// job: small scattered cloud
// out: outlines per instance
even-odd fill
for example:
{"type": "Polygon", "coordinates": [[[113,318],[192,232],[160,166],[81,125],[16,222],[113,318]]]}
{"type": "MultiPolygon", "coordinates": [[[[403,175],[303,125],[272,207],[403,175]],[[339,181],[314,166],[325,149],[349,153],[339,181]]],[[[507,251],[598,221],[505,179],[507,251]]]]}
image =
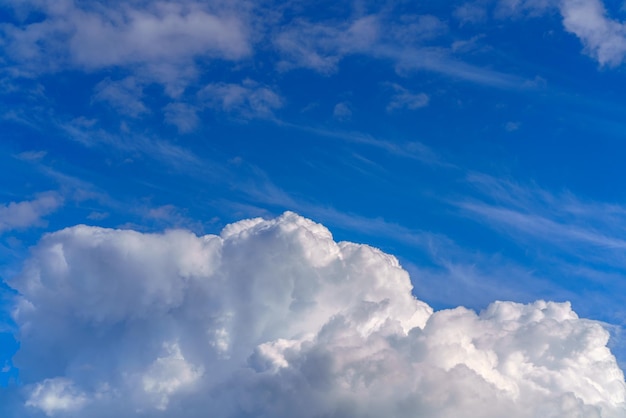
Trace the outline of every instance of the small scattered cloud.
{"type": "Polygon", "coordinates": [[[4,204],[0,204],[0,233],[12,230],[21,229],[38,226],[45,226],[46,222],[43,218],[47,215],[51,214],[63,205],[63,198],[58,192],[48,192],[37,195],[35,199],[27,201],[15,202],[11,202],[4,204]]]}
{"type": "Polygon", "coordinates": [[[302,19],[296,19],[280,31],[273,39],[274,44],[282,57],[277,67],[282,70],[290,70],[296,68],[307,68],[326,75],[336,72],[339,64],[346,56],[359,55],[391,62],[399,73],[404,74],[417,70],[425,70],[443,74],[458,79],[486,86],[509,89],[519,88],[526,80],[521,77],[470,64],[452,56],[453,50],[447,46],[431,44],[449,31],[447,23],[434,16],[428,15],[406,15],[394,21],[390,21],[384,13],[363,16],[346,22],[339,23],[335,21],[319,22],[312,22],[302,19]]]}
{"type": "Polygon", "coordinates": [[[163,108],[165,122],[167,123],[176,126],[180,133],[188,133],[194,131],[198,126],[200,122],[198,115],[198,110],[195,106],[185,103],[170,103],[163,108]]]}
{"type": "Polygon", "coordinates": [[[95,212],[92,212],[87,215],[87,219],[97,221],[103,220],[109,217],[111,215],[107,212],[99,212],[93,211],[95,212]]]}
{"type": "Polygon", "coordinates": [[[87,396],[78,390],[69,379],[59,378],[46,379],[36,385],[31,391],[30,396],[25,405],[29,407],[33,407],[41,410],[48,416],[56,416],[54,415],[80,410],[88,401],[87,396]]]}
{"type": "Polygon", "coordinates": [[[397,84],[391,83],[389,85],[394,92],[389,103],[386,108],[389,113],[395,110],[404,109],[414,110],[428,105],[430,100],[429,96],[424,93],[414,93],[397,84]]]}
{"type": "Polygon", "coordinates": [[[193,220],[188,217],[185,210],[171,204],[152,207],[143,207],[139,209],[139,214],[146,220],[154,223],[161,228],[186,228],[194,231],[200,233],[204,231],[204,226],[202,222],[193,220]]]}
{"type": "Polygon", "coordinates": [[[20,159],[18,160],[33,162],[38,162],[42,160],[47,154],[47,151],[39,150],[41,151],[26,151],[15,155],[15,158],[20,159]]]}
{"type": "Polygon", "coordinates": [[[551,11],[556,11],[560,2],[559,0],[498,0],[494,11],[494,15],[499,18],[510,18],[527,17],[537,17],[542,15],[551,11]]]}
{"type": "Polygon", "coordinates": [[[513,132],[519,130],[522,124],[519,122],[509,121],[504,125],[504,129],[508,132],[513,132]]]}
{"type": "Polygon", "coordinates": [[[484,35],[477,35],[467,39],[457,40],[452,43],[451,48],[452,53],[468,53],[480,50],[486,48],[481,45],[479,41],[484,38],[484,35]]]}
{"type": "Polygon", "coordinates": [[[449,31],[448,24],[444,21],[433,15],[402,15],[397,22],[390,24],[389,34],[393,40],[405,45],[410,45],[437,38],[445,34],[449,31]]]}
{"type": "Polygon", "coordinates": [[[487,12],[486,8],[484,4],[476,3],[464,3],[454,9],[453,16],[457,19],[463,24],[475,24],[483,22],[487,19],[487,12]]]}
{"type": "Polygon", "coordinates": [[[135,77],[127,77],[121,80],[112,80],[108,78],[102,81],[95,86],[94,91],[93,102],[102,102],[106,103],[120,113],[133,117],[137,117],[150,111],[141,100],[143,93],[143,87],[135,77]]]}
{"type": "Polygon", "coordinates": [[[525,82],[523,87],[530,89],[545,89],[548,85],[548,83],[546,79],[542,77],[538,76],[531,80],[528,80],[525,82]]]}
{"type": "Polygon", "coordinates": [[[272,41],[283,57],[279,65],[280,69],[287,70],[293,68],[308,68],[322,73],[329,74],[334,72],[339,61],[347,55],[369,51],[371,47],[379,39],[380,25],[378,16],[372,15],[359,18],[355,20],[337,25],[333,23],[315,23],[300,19],[296,20],[289,26],[281,31],[272,41]]]}
{"type": "Polygon", "coordinates": [[[340,102],[335,105],[333,111],[333,117],[338,120],[343,121],[350,120],[352,116],[352,111],[349,105],[349,103],[345,102],[340,102]]]}
{"type": "Polygon", "coordinates": [[[274,118],[274,111],[282,107],[284,101],[282,97],[270,88],[247,78],[241,84],[225,83],[213,83],[205,86],[198,94],[201,101],[208,107],[230,113],[238,117],[245,119],[261,118],[270,119],[274,118]]]}

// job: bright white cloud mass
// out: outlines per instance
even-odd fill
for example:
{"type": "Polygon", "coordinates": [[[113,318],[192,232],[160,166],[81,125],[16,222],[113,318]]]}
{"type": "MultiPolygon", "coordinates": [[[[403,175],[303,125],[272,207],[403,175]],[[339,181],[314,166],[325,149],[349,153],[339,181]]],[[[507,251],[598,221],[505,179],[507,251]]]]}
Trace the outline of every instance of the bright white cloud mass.
{"type": "Polygon", "coordinates": [[[604,0],[454,0],[450,1],[278,0],[0,0],[0,418],[108,418],[113,417],[424,418],[626,418],[626,213],[624,117],[626,113],[626,6],[604,0]]]}
{"type": "Polygon", "coordinates": [[[530,304],[495,302],[478,314],[462,307],[437,311],[413,296],[410,278],[396,258],[370,246],[336,241],[325,227],[288,211],[274,220],[248,219],[226,226],[220,235],[199,236],[181,229],[157,234],[79,225],[45,235],[10,285],[21,292],[13,316],[19,328],[20,348],[14,360],[24,384],[25,407],[14,416],[93,417],[130,416],[196,417],[200,416],[239,417],[623,417],[626,413],[624,376],[606,345],[610,334],[597,322],[579,318],[569,304],[538,301],[530,304]]]}

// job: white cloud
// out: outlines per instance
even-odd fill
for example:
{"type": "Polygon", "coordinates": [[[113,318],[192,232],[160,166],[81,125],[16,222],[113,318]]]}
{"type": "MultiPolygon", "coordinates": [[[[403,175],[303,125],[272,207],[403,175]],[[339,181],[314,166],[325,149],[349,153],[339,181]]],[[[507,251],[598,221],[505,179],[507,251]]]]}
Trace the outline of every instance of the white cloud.
{"type": "Polygon", "coordinates": [[[187,362],[182,354],[178,343],[174,342],[164,343],[163,347],[166,352],[163,357],[158,357],[148,368],[141,378],[143,389],[147,394],[155,395],[155,399],[152,400],[156,409],[163,410],[167,409],[170,395],[175,393],[186,386],[193,385],[204,373],[204,369],[195,367],[187,362]]]}
{"type": "Polygon", "coordinates": [[[352,111],[348,103],[346,102],[340,102],[335,105],[333,109],[333,117],[337,119],[342,121],[349,120],[352,116],[352,111]]]}
{"type": "Polygon", "coordinates": [[[427,70],[479,84],[501,88],[522,88],[525,82],[523,78],[472,65],[453,57],[451,48],[444,46],[435,46],[429,45],[448,32],[447,24],[434,16],[426,15],[406,15],[392,23],[383,13],[360,17],[349,21],[337,21],[312,22],[297,18],[289,25],[279,31],[273,38],[273,42],[280,53],[282,61],[278,65],[278,69],[308,68],[324,74],[335,73],[341,60],[350,55],[363,55],[374,59],[390,61],[400,73],[417,70],[427,70]]]}
{"type": "Polygon", "coordinates": [[[391,23],[390,32],[391,38],[403,45],[409,45],[433,39],[445,34],[448,32],[448,24],[435,16],[429,15],[402,15],[397,23],[391,23]]]}
{"type": "Polygon", "coordinates": [[[288,27],[282,30],[274,39],[274,43],[283,56],[283,60],[279,67],[285,69],[300,67],[309,68],[324,73],[331,73],[335,71],[337,65],[342,58],[347,55],[371,50],[371,46],[379,40],[379,30],[380,23],[377,16],[365,16],[350,22],[340,24],[328,23],[314,23],[303,20],[296,20],[288,27]]]}
{"type": "Polygon", "coordinates": [[[56,378],[52,379],[46,379],[31,389],[30,396],[25,405],[34,407],[42,410],[46,415],[51,416],[59,415],[64,412],[69,412],[78,410],[85,405],[87,401],[87,397],[76,389],[70,380],[63,378],[56,378]]]}
{"type": "Polygon", "coordinates": [[[487,19],[487,12],[486,8],[484,4],[474,3],[465,3],[455,8],[453,12],[454,17],[458,19],[462,24],[469,23],[473,24],[482,22],[487,19]]]}
{"type": "Polygon", "coordinates": [[[497,15],[501,16],[520,16],[524,15],[537,16],[556,11],[561,14],[565,30],[577,36],[583,44],[584,52],[596,60],[601,65],[615,66],[622,63],[626,54],[626,28],[624,23],[610,17],[602,0],[565,0],[561,1],[549,0],[500,0],[498,4],[497,15]]]}
{"type": "Polygon", "coordinates": [[[71,68],[94,70],[119,66],[137,66],[151,79],[172,85],[172,94],[177,90],[180,79],[193,75],[194,70],[193,59],[200,57],[238,60],[252,53],[248,31],[242,15],[238,16],[224,3],[221,8],[214,4],[190,1],[133,2],[111,7],[99,3],[66,1],[54,2],[33,1],[15,2],[12,7],[41,15],[41,19],[31,23],[25,20],[17,25],[6,24],[2,28],[1,34],[7,52],[11,58],[20,64],[19,72],[31,72],[54,71],[71,68]]]}
{"type": "Polygon", "coordinates": [[[308,68],[326,74],[335,72],[340,61],[346,56],[360,54],[376,58],[391,59],[395,60],[399,57],[391,57],[390,50],[400,49],[404,51],[411,47],[436,38],[448,32],[448,25],[433,15],[403,15],[396,21],[390,21],[383,13],[364,16],[348,21],[338,23],[334,21],[314,22],[298,19],[282,30],[274,38],[274,44],[282,55],[283,60],[278,67],[283,69],[308,68]]]}
{"type": "Polygon", "coordinates": [[[559,0],[499,0],[495,12],[496,15],[500,17],[534,16],[539,16],[542,14],[557,8],[559,4],[559,0]]]}
{"type": "Polygon", "coordinates": [[[397,109],[407,109],[414,110],[428,105],[430,99],[428,95],[424,93],[413,93],[399,85],[391,83],[390,86],[395,92],[387,106],[387,111],[390,112],[397,109]]]}
{"type": "MultiPolygon", "coordinates": [[[[479,314],[460,308],[436,312],[412,295],[410,278],[393,257],[371,247],[346,242],[336,243],[326,228],[289,212],[274,220],[250,219],[227,226],[219,236],[197,236],[182,230],[153,234],[79,226],[46,235],[33,251],[22,272],[11,283],[21,294],[14,316],[20,330],[20,349],[14,361],[27,388],[27,403],[49,415],[94,417],[154,415],[185,418],[207,410],[220,417],[268,416],[277,417],[341,416],[346,417],[442,417],[461,416],[484,417],[575,416],[617,418],[626,414],[624,376],[607,347],[608,334],[599,323],[578,318],[568,303],[537,302],[526,305],[498,301],[479,314]]],[[[15,413],[27,417],[28,409],[15,413]]]]}
{"type": "Polygon", "coordinates": [[[10,230],[28,228],[28,227],[45,225],[45,221],[42,218],[58,209],[63,203],[63,199],[57,192],[40,193],[34,200],[18,202],[11,202],[0,206],[0,233],[10,230]]]}
{"type": "Polygon", "coordinates": [[[42,151],[28,151],[22,152],[14,156],[16,158],[23,161],[36,162],[40,161],[47,155],[47,151],[46,151],[40,150],[42,151]]]}
{"type": "Polygon", "coordinates": [[[272,3],[256,3],[243,0],[228,2],[202,2],[193,0],[126,3],[119,7],[109,7],[96,2],[47,2],[29,0],[11,2],[14,9],[20,9],[23,19],[18,23],[4,25],[0,31],[0,38],[13,74],[28,75],[71,69],[90,71],[115,68],[129,70],[143,82],[164,84],[166,93],[173,97],[180,97],[192,81],[196,79],[207,60],[215,59],[236,62],[255,56],[255,47],[271,43],[278,53],[276,65],[278,69],[308,68],[326,74],[334,73],[342,59],[348,55],[360,54],[374,59],[390,61],[402,69],[426,69],[473,82],[500,87],[518,87],[524,80],[471,65],[450,58],[450,49],[445,46],[424,48],[425,43],[433,43],[448,32],[448,24],[435,16],[405,14],[393,20],[387,10],[346,20],[310,21],[300,14],[303,10],[291,4],[276,8],[272,3]],[[29,12],[38,14],[37,22],[27,19],[29,12]]]}
{"type": "Polygon", "coordinates": [[[274,110],[281,108],[283,105],[283,99],[270,88],[248,79],[239,84],[227,83],[213,83],[204,87],[198,94],[201,100],[209,107],[231,113],[244,119],[259,118],[272,118],[274,110]]]}
{"type": "Polygon", "coordinates": [[[505,123],[504,128],[507,132],[513,132],[519,130],[521,126],[521,122],[512,121],[508,121],[510,122],[505,123]]]}
{"type": "Polygon", "coordinates": [[[122,80],[116,81],[107,78],[96,85],[93,100],[107,103],[121,113],[126,114],[130,116],[135,117],[148,112],[147,108],[141,100],[143,93],[143,89],[140,83],[133,77],[128,77],[122,80]]]}
{"type": "Polygon", "coordinates": [[[200,120],[197,114],[198,110],[197,108],[189,104],[183,103],[170,103],[163,108],[166,122],[177,127],[180,133],[188,133],[193,131],[199,124],[200,120]]]}
{"type": "Polygon", "coordinates": [[[609,18],[603,3],[599,0],[567,0],[560,3],[560,8],[565,29],[578,37],[584,45],[585,51],[602,65],[617,65],[622,63],[626,54],[626,29],[623,23],[609,18]]]}

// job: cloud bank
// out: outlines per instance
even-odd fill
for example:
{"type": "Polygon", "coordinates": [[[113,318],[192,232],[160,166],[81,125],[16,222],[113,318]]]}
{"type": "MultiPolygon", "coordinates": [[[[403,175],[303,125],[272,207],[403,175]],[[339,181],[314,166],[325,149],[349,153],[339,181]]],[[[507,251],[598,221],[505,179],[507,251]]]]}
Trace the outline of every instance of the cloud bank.
{"type": "Polygon", "coordinates": [[[229,225],[218,235],[197,236],[181,229],[158,234],[78,226],[46,235],[33,250],[22,271],[10,284],[21,293],[13,316],[20,330],[21,347],[14,360],[24,384],[24,400],[12,416],[96,417],[125,416],[194,417],[210,415],[218,417],[462,417],[623,417],[626,412],[624,376],[606,345],[610,335],[597,322],[578,318],[569,304],[538,301],[527,305],[497,301],[479,314],[461,307],[437,312],[412,295],[411,279],[395,258],[367,245],[334,241],[326,227],[289,212],[273,220],[251,219],[229,225]]]}

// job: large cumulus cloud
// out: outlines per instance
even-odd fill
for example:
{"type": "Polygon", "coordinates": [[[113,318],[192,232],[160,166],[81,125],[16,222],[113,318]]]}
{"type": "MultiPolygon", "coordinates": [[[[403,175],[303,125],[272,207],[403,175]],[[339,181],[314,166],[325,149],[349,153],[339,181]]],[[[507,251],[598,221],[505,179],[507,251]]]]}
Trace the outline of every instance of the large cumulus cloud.
{"type": "Polygon", "coordinates": [[[14,315],[20,330],[21,347],[15,358],[24,386],[24,401],[14,416],[105,417],[113,416],[198,417],[460,417],[623,417],[626,413],[624,376],[606,345],[609,334],[596,322],[578,318],[568,303],[537,302],[527,305],[498,301],[479,314],[461,307],[437,312],[413,296],[410,278],[395,258],[369,246],[334,241],[327,228],[290,212],[272,220],[250,219],[227,226],[220,235],[197,236],[184,230],[153,234],[79,226],[46,235],[34,249],[21,274],[10,283],[21,293],[14,315]]]}

